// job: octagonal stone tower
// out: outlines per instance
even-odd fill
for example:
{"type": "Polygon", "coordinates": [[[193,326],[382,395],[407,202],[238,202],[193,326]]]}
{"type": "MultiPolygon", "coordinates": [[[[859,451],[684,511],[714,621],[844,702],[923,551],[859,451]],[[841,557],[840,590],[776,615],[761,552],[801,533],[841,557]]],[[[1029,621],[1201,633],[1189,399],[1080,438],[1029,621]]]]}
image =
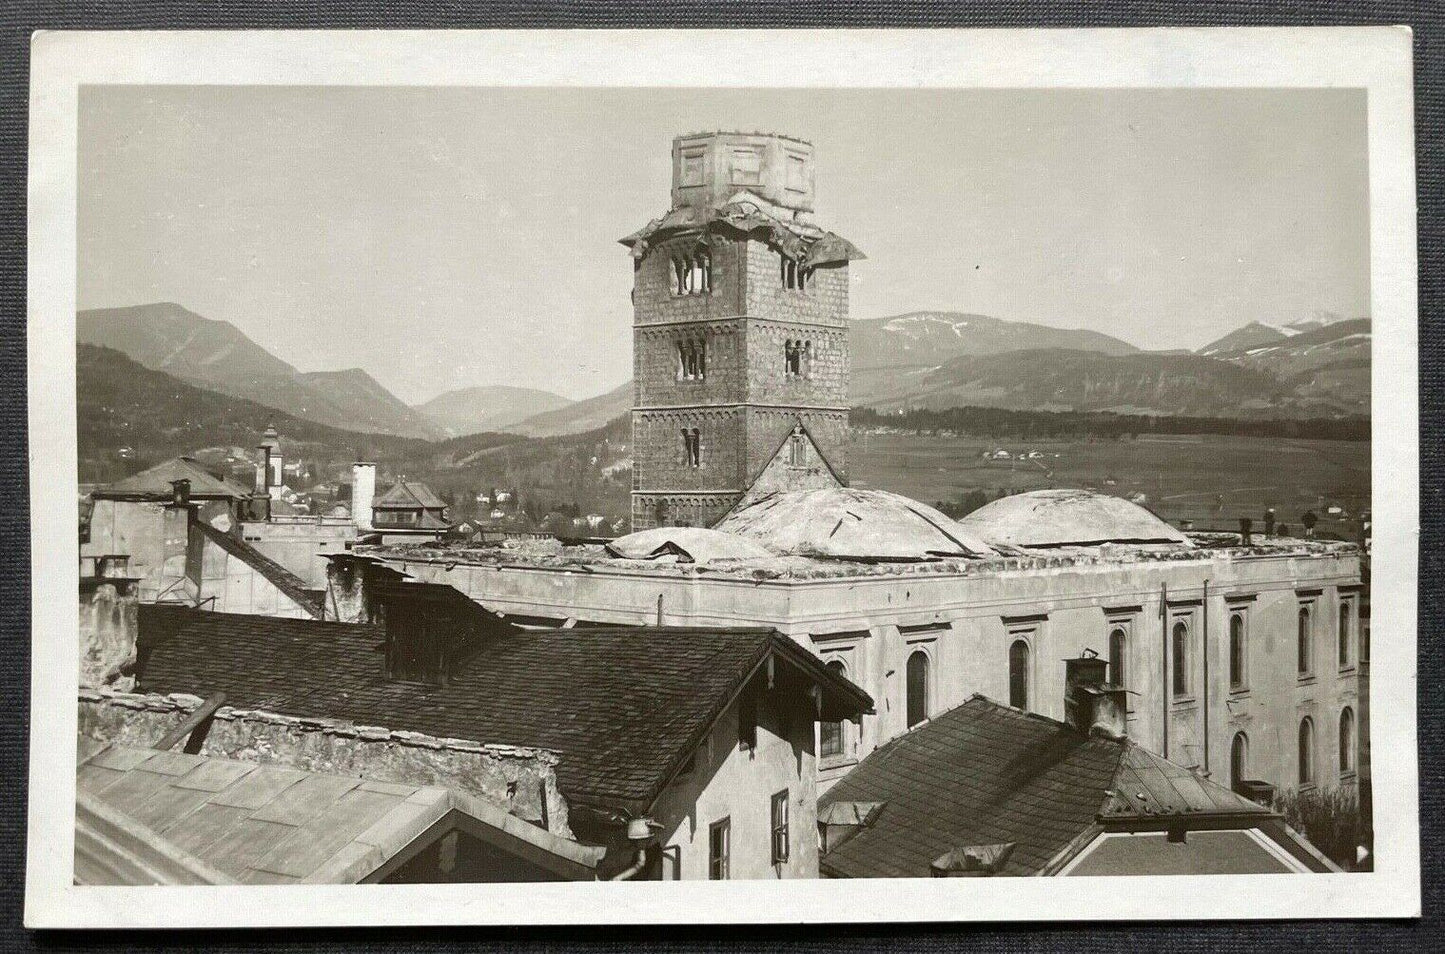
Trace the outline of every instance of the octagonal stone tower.
{"type": "Polygon", "coordinates": [[[623,240],[634,259],[634,372],[632,529],[666,525],[712,526],[747,495],[846,484],[848,349],[848,262],[863,257],[852,244],[812,223],[814,151],[810,143],[783,135],[719,132],[677,136],[672,145],[671,211],[623,240]]]}

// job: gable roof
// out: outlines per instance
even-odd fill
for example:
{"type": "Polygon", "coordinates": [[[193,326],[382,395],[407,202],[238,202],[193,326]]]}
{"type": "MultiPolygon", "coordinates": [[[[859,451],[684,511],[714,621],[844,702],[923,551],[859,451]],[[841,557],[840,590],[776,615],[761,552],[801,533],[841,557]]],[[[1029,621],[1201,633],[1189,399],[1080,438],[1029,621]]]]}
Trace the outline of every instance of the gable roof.
{"type": "Polygon", "coordinates": [[[425,483],[418,481],[402,481],[395,482],[374,504],[374,508],[401,508],[444,509],[446,505],[425,483]]]}
{"type": "Polygon", "coordinates": [[[323,617],[323,608],[312,589],[307,587],[305,581],[249,544],[200,520],[194,520],[193,525],[198,528],[206,538],[228,553],[254,569],[264,578],[317,620],[323,617]]]}
{"type": "Polygon", "coordinates": [[[598,853],[509,815],[502,808],[444,788],[303,771],[296,768],[113,744],[83,759],[77,769],[76,878],[87,884],[121,884],[162,883],[356,883],[366,879],[454,810],[493,829],[502,845],[514,844],[560,878],[592,879],[598,853]]]}
{"type": "Polygon", "coordinates": [[[170,499],[173,490],[171,482],[182,479],[190,481],[190,494],[192,498],[209,498],[244,499],[252,496],[250,491],[228,479],[215,476],[209,472],[195,459],[183,456],[170,459],[122,480],[96,490],[92,496],[103,499],[130,498],[155,499],[170,499]]]}
{"type": "Polygon", "coordinates": [[[1267,809],[1127,741],[1083,734],[1064,723],[1014,709],[978,695],[875,750],[820,799],[820,817],[836,802],[885,803],[874,820],[825,854],[820,865],[827,874],[848,877],[927,877],[933,860],[963,847],[1015,844],[999,868],[1000,874],[1029,875],[1040,873],[1097,823],[1124,828],[1159,824],[1165,819],[1239,818],[1244,827],[1277,818],[1267,809]]]}
{"type": "Polygon", "coordinates": [[[821,687],[825,719],[853,718],[873,705],[866,692],[824,667],[810,652],[773,630],[654,628],[521,631],[491,640],[455,665],[446,686],[398,682],[384,677],[381,630],[370,626],[241,616],[161,607],[141,607],[137,685],[151,692],[225,692],[231,705],[297,716],[324,716],[488,744],[534,746],[559,752],[558,786],[569,801],[645,811],[738,693],[771,656],[796,680],[821,687]]]}

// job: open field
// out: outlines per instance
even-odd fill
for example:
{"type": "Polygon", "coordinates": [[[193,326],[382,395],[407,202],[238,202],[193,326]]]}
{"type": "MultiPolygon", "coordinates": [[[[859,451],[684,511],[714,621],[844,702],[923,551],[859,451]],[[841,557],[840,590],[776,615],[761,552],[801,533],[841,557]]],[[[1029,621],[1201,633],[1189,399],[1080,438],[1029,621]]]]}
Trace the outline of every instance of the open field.
{"type": "Polygon", "coordinates": [[[1357,533],[1351,518],[1370,505],[1370,443],[1363,441],[1328,441],[1212,435],[1147,435],[1128,440],[1023,441],[855,431],[850,457],[850,475],[855,486],[886,489],[930,503],[955,500],[981,489],[992,498],[1004,491],[1016,492],[1051,487],[1082,487],[1127,497],[1143,493],[1145,505],[1173,523],[1189,518],[1197,528],[1237,529],[1239,517],[1250,516],[1260,528],[1266,507],[1275,507],[1279,521],[1298,529],[1301,514],[1312,509],[1319,517],[1318,530],[1353,539],[1357,533]],[[1011,459],[985,459],[985,452],[1008,450],[1011,459]],[[1331,519],[1327,507],[1342,507],[1344,516],[1331,519]],[[1039,458],[1019,460],[1018,452],[1039,452],[1039,458]]]}

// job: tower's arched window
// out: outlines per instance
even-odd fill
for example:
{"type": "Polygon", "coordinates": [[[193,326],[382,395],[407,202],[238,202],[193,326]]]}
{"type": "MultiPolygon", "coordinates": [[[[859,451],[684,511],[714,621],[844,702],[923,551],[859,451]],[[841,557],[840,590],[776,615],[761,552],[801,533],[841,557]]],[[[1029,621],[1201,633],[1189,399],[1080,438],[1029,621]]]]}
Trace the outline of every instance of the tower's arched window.
{"type": "Polygon", "coordinates": [[[812,374],[813,351],[812,346],[812,341],[804,341],[800,357],[800,374],[805,377],[811,378],[812,374]]]}
{"type": "Polygon", "coordinates": [[[1248,739],[1245,733],[1239,731],[1233,738],[1231,745],[1230,767],[1231,771],[1230,782],[1233,790],[1239,791],[1244,780],[1245,782],[1248,760],[1248,739]]]}
{"type": "Polygon", "coordinates": [[[1030,659],[1031,651],[1026,639],[1017,639],[1010,645],[1008,662],[1009,668],[1009,703],[1012,707],[1024,710],[1029,709],[1030,697],[1030,659]]]}
{"type": "Polygon", "coordinates": [[[1313,638],[1310,609],[1306,606],[1301,606],[1298,612],[1297,649],[1297,668],[1299,676],[1305,676],[1313,673],[1313,638]]]}
{"type": "Polygon", "coordinates": [[[1312,784],[1315,778],[1314,771],[1314,726],[1311,718],[1305,717],[1300,721],[1298,733],[1298,781],[1301,786],[1312,784]]]}
{"type": "Polygon", "coordinates": [[[1109,634],[1109,680],[1113,685],[1122,687],[1126,685],[1126,663],[1127,637],[1123,627],[1114,627],[1109,634]]]}
{"type": "Polygon", "coordinates": [[[1338,732],[1339,771],[1342,776],[1355,771],[1355,748],[1356,744],[1355,719],[1352,708],[1347,706],[1341,711],[1338,732]]]}
{"type": "Polygon", "coordinates": [[[785,376],[790,377],[797,377],[801,375],[802,367],[802,341],[787,338],[785,342],[785,376]]]}
{"type": "Polygon", "coordinates": [[[674,295],[697,295],[709,293],[712,289],[712,266],[709,251],[704,247],[700,247],[684,254],[676,255],[671,258],[672,274],[672,290],[674,295]]]}
{"type": "Polygon", "coordinates": [[[1242,613],[1231,614],[1229,626],[1229,676],[1231,689],[1244,689],[1247,685],[1247,654],[1245,621],[1242,613]]]}
{"type": "Polygon", "coordinates": [[[1182,620],[1177,620],[1172,629],[1171,649],[1172,657],[1172,688],[1175,696],[1185,696],[1189,694],[1189,650],[1188,625],[1182,620]]]}
{"type": "Polygon", "coordinates": [[[698,467],[701,461],[700,440],[699,428],[683,428],[681,432],[685,465],[692,467],[698,467]]]}
{"type": "MultiPolygon", "coordinates": [[[[841,722],[819,722],[819,745],[818,756],[823,757],[842,756],[845,752],[845,725],[841,722]]],[[[846,667],[841,660],[834,659],[825,664],[828,670],[846,678],[847,674],[846,667]]]]}
{"type": "Polygon", "coordinates": [[[909,729],[928,718],[929,706],[929,671],[930,661],[926,652],[921,649],[914,651],[908,658],[906,668],[906,710],[907,722],[909,729]]]}
{"type": "Polygon", "coordinates": [[[704,338],[684,338],[677,343],[678,362],[678,370],[677,375],[679,380],[701,380],[705,378],[706,368],[706,343],[704,338]]]}
{"type": "Polygon", "coordinates": [[[807,439],[800,426],[795,426],[789,440],[789,465],[793,467],[805,467],[807,463],[807,439]]]}

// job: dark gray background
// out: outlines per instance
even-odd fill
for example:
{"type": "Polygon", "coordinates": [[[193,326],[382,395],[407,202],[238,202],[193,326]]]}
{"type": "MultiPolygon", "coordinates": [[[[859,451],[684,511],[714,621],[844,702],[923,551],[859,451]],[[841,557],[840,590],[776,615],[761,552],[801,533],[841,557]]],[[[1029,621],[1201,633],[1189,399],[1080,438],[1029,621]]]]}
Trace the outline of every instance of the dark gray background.
{"type": "MultiPolygon", "coordinates": [[[[1445,45],[1445,3],[1361,2],[1088,3],[1022,2],[955,4],[858,0],[830,3],[773,0],[769,2],[495,2],[266,2],[12,2],[0,8],[0,361],[0,604],[0,797],[0,950],[141,949],[248,951],[263,947],[339,954],[365,948],[421,952],[453,947],[496,949],[628,951],[644,946],[677,951],[755,950],[981,952],[1061,950],[1107,952],[1337,949],[1384,951],[1445,950],[1441,902],[1442,710],[1441,607],[1439,535],[1442,506],[1440,422],[1445,415],[1445,384],[1438,384],[1442,350],[1440,306],[1445,283],[1445,224],[1441,167],[1442,49],[1445,45]],[[29,663],[29,532],[26,424],[25,285],[25,211],[28,38],[35,29],[102,29],[659,27],[1325,25],[1400,23],[1414,26],[1420,263],[1421,511],[1419,717],[1424,920],[1413,922],[959,926],[819,928],[695,928],[93,933],[24,931],[21,925],[25,854],[29,663]]],[[[908,891],[907,884],[885,884],[879,892],[908,891]]]]}

